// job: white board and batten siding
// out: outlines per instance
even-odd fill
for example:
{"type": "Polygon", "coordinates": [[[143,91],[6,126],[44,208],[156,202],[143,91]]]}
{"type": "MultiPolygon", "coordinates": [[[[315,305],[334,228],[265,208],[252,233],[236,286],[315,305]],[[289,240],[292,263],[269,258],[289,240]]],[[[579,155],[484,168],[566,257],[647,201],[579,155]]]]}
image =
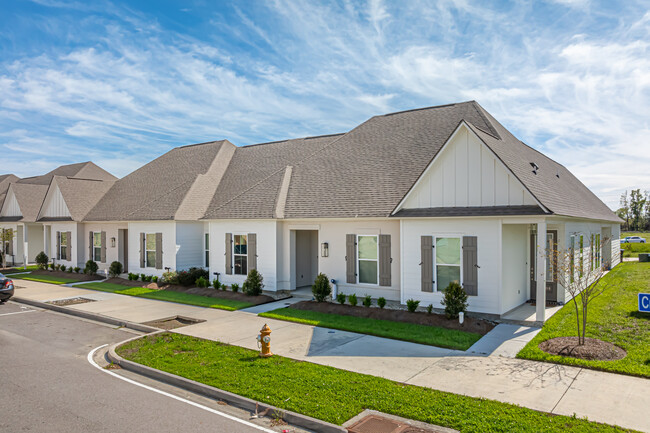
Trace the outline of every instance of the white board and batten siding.
{"type": "Polygon", "coordinates": [[[532,196],[486,145],[482,143],[474,133],[468,130],[465,126],[461,126],[456,133],[439,153],[401,205],[400,208],[410,209],[419,208],[450,207],[522,205],[535,205],[536,202],[532,196]]]}
{"type": "Polygon", "coordinates": [[[425,307],[430,304],[435,308],[444,308],[440,303],[443,297],[440,291],[427,292],[422,290],[421,265],[421,236],[441,237],[450,236],[463,238],[465,236],[475,236],[477,243],[477,256],[478,274],[477,295],[468,297],[469,311],[493,314],[500,311],[501,303],[501,257],[502,239],[501,230],[502,226],[500,218],[492,218],[472,219],[466,218],[451,218],[447,219],[403,219],[401,223],[402,274],[402,303],[409,299],[420,300],[420,306],[425,307]]]}
{"type": "Polygon", "coordinates": [[[145,221],[143,222],[128,222],[128,242],[129,254],[128,252],[129,271],[133,273],[160,276],[165,272],[165,266],[173,270],[177,270],[176,263],[177,244],[176,243],[176,222],[172,221],[145,221]],[[162,269],[157,269],[154,267],[140,267],[141,233],[162,233],[162,269]]]}
{"type": "Polygon", "coordinates": [[[186,270],[192,267],[200,267],[205,268],[204,249],[204,234],[206,233],[208,223],[200,222],[176,222],[176,270],[186,270]]]}
{"type": "Polygon", "coordinates": [[[58,218],[71,217],[68,207],[59,189],[58,185],[54,184],[54,188],[47,194],[40,217],[45,217],[58,218]]]}
{"type": "Polygon", "coordinates": [[[277,224],[276,220],[236,220],[213,220],[209,222],[210,248],[210,280],[215,279],[214,272],[220,272],[219,280],[228,285],[235,283],[242,285],[247,276],[226,273],[226,234],[231,233],[233,237],[237,234],[256,234],[257,270],[263,275],[265,291],[277,291],[277,283],[277,224]]]}
{"type": "Polygon", "coordinates": [[[0,216],[7,217],[18,217],[22,216],[19,204],[12,189],[10,188],[7,194],[3,205],[0,214],[0,216]]]}

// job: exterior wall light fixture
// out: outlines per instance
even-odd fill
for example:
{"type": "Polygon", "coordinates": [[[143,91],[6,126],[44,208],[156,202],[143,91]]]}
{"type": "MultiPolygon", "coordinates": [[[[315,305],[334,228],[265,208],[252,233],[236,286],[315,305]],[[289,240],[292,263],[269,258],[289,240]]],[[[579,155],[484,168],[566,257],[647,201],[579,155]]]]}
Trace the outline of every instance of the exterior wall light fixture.
{"type": "Polygon", "coordinates": [[[328,257],[329,255],[329,246],[328,242],[325,242],[321,244],[321,257],[328,257]]]}

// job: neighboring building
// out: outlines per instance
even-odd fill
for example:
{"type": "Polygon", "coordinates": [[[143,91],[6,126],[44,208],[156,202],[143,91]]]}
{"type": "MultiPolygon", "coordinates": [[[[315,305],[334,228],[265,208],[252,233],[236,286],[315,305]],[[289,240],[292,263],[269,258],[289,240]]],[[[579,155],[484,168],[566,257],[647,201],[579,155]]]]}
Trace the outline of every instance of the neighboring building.
{"type": "MultiPolygon", "coordinates": [[[[64,232],[72,245],[72,262],[81,263],[91,256],[106,265],[117,259],[131,272],[160,275],[166,270],[182,270],[193,266],[206,267],[224,283],[242,283],[252,267],[262,272],[266,291],[291,290],[311,285],[319,271],[336,280],[339,291],[400,301],[415,299],[439,307],[443,290],[450,281],[458,280],[470,295],[469,311],[503,315],[530,299],[537,299],[537,320],[544,320],[544,301],[568,301],[545,251],[552,246],[578,249],[576,260],[585,260],[600,238],[608,240],[603,249],[593,254],[608,267],[619,263],[620,219],[563,166],[519,141],[478,104],[473,101],[376,116],[346,133],[237,147],[225,140],[175,148],[120,180],[93,183],[52,178],[42,208],[34,218],[51,228],[46,240],[64,232]],[[85,191],[91,199],[73,205],[75,194],[63,189],[85,191]]],[[[8,205],[15,184],[11,184],[1,215],[13,216],[8,205]]]]}

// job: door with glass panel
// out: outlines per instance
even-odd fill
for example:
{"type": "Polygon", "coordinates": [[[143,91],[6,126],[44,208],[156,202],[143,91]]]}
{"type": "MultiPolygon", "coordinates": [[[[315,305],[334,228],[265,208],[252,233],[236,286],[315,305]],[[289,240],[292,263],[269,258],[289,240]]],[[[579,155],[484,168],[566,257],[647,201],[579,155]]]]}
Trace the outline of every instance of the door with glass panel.
{"type": "Polygon", "coordinates": [[[558,248],[557,243],[557,230],[548,230],[546,237],[546,302],[557,302],[557,278],[558,274],[557,265],[557,252],[558,248]]]}

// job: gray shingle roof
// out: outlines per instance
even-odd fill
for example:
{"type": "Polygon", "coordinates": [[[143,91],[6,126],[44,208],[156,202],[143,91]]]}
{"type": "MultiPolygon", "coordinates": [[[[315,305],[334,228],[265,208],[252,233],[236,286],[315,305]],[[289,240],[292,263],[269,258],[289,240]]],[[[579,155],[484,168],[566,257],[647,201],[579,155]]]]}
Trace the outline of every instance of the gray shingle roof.
{"type": "Polygon", "coordinates": [[[108,191],[84,218],[87,221],[110,221],[169,220],[173,219],[188,192],[199,175],[207,172],[211,166],[220,148],[226,141],[218,141],[175,148],[114,183],[108,191]]]}
{"type": "Polygon", "coordinates": [[[469,207],[448,207],[426,208],[401,209],[392,216],[399,218],[416,217],[457,217],[480,216],[510,216],[533,215],[544,215],[545,213],[543,209],[536,205],[518,205],[514,206],[491,206],[469,207]]]}
{"type": "Polygon", "coordinates": [[[91,161],[60,166],[44,175],[20,179],[16,183],[27,184],[49,185],[54,176],[60,176],[87,179],[102,180],[116,180],[117,178],[91,161]]]}
{"type": "Polygon", "coordinates": [[[55,176],[53,180],[58,186],[70,213],[72,220],[77,221],[83,220],[87,213],[91,210],[116,181],[112,180],[97,180],[81,179],[58,176],[55,176]]]}
{"type": "Polygon", "coordinates": [[[48,185],[33,184],[13,183],[10,187],[14,193],[22,214],[22,218],[18,221],[29,222],[35,222],[48,189],[48,185]]]}

